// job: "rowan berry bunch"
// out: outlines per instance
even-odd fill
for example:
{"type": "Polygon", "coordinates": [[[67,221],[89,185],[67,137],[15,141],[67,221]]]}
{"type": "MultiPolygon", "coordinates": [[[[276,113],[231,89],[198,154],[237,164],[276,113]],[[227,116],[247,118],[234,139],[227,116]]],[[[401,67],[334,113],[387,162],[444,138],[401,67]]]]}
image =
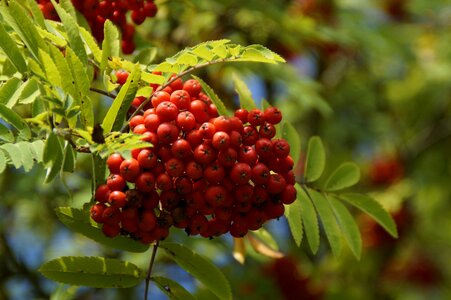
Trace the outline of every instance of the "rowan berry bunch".
{"type": "MultiPolygon", "coordinates": [[[[104,234],[111,237],[121,234],[130,236],[146,244],[165,238],[171,225],[183,229],[190,235],[199,235],[211,238],[228,232],[235,237],[242,237],[250,230],[258,230],[266,221],[283,216],[285,204],[290,204],[296,199],[295,178],[292,169],[294,160],[289,156],[290,146],[284,139],[276,138],[276,125],[282,120],[282,114],[276,107],[270,107],[263,111],[256,109],[249,110],[237,109],[233,117],[219,116],[216,107],[202,89],[198,81],[191,79],[184,82],[174,78],[170,85],[162,89],[158,87],[145,111],[132,117],[128,123],[132,132],[143,135],[142,139],[152,143],[154,147],[131,150],[131,158],[127,159],[118,154],[113,154],[106,160],[110,174],[105,184],[99,186],[95,194],[96,203],[91,207],[91,216],[97,222],[102,224],[104,234]]],[[[135,102],[143,103],[141,98],[135,102]]]]}
{"type": "MultiPolygon", "coordinates": [[[[151,18],[155,16],[157,12],[157,7],[153,0],[71,0],[74,6],[86,19],[90,26],[93,35],[98,41],[102,41],[104,37],[103,29],[105,21],[109,19],[120,28],[122,35],[122,50],[125,54],[129,54],[133,52],[135,48],[135,44],[133,39],[135,31],[135,25],[139,25],[143,23],[146,18],[151,18]],[[130,14],[131,22],[127,19],[127,15],[130,10],[130,14]]],[[[39,6],[45,17],[52,20],[60,20],[50,0],[37,0],[39,6]]]]}

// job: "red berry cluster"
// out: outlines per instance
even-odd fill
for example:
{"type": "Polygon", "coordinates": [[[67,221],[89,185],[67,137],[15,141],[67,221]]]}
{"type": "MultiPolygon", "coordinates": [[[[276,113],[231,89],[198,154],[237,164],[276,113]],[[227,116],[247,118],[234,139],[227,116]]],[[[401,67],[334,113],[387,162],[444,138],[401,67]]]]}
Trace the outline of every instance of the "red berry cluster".
{"type": "Polygon", "coordinates": [[[152,143],[153,147],[133,150],[129,159],[124,159],[120,154],[112,154],[107,161],[110,174],[105,184],[98,187],[95,196],[97,203],[91,208],[91,216],[97,222],[103,224],[103,231],[107,236],[128,235],[144,243],[149,243],[166,237],[170,226],[184,229],[190,235],[209,237],[219,236],[228,232],[235,237],[242,237],[250,230],[257,230],[268,220],[280,217],[284,212],[284,204],[291,204],[296,199],[295,180],[293,172],[293,160],[289,155],[290,147],[286,140],[274,138],[276,133],[275,125],[281,121],[282,115],[278,108],[270,107],[263,111],[256,109],[249,110],[238,109],[233,117],[219,116],[216,107],[202,90],[198,81],[191,79],[184,82],[180,79],[174,80],[166,88],[158,88],[151,100],[149,108],[131,118],[129,125],[133,132],[142,135],[142,139],[152,143]]]}
{"type": "MultiPolygon", "coordinates": [[[[157,12],[157,8],[153,0],[71,0],[74,6],[86,19],[89,24],[93,34],[98,41],[102,41],[104,37],[103,29],[105,21],[109,19],[120,28],[122,35],[122,50],[125,54],[129,54],[133,52],[135,48],[135,44],[133,38],[135,32],[135,28],[133,24],[138,25],[142,24],[146,18],[150,18],[155,16],[157,12]],[[126,16],[129,11],[131,11],[130,15],[132,22],[128,22],[126,16]]],[[[39,6],[45,17],[52,20],[59,20],[58,16],[50,0],[37,0],[39,6]]]]}

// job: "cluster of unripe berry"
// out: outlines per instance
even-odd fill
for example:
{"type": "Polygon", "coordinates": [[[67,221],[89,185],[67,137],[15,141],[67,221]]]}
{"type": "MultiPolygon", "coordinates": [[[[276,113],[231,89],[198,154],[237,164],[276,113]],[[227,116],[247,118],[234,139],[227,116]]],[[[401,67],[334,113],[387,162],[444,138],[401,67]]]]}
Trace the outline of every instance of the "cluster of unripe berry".
{"type": "MultiPolygon", "coordinates": [[[[159,89],[152,97],[148,108],[141,114],[137,114],[130,119],[129,126],[134,133],[142,135],[142,139],[152,143],[153,147],[131,150],[131,158],[125,158],[118,154],[113,154],[106,160],[110,173],[105,184],[99,186],[95,194],[96,203],[91,207],[91,217],[102,226],[104,234],[111,237],[121,234],[130,236],[147,244],[166,237],[171,226],[183,229],[190,235],[199,235],[211,238],[228,232],[235,237],[242,237],[250,230],[257,230],[268,220],[278,218],[284,214],[284,204],[290,204],[296,199],[295,178],[292,169],[294,160],[289,156],[290,146],[284,139],[275,138],[276,132],[275,125],[281,121],[283,115],[276,107],[270,107],[262,111],[258,109],[237,109],[233,117],[219,116],[216,107],[202,89],[198,81],[192,79],[185,81],[173,78],[168,86],[159,89]]],[[[141,104],[142,99],[136,101],[141,104]]]]}
{"type": "MultiPolygon", "coordinates": [[[[128,54],[132,53],[135,48],[134,38],[135,28],[133,24],[138,25],[142,24],[146,18],[150,18],[155,16],[157,12],[157,7],[153,0],[71,0],[74,6],[86,19],[90,26],[93,35],[98,41],[102,41],[104,37],[104,32],[103,30],[105,21],[109,19],[120,28],[122,35],[122,49],[123,53],[128,54]],[[132,22],[127,21],[127,13],[131,10],[130,17],[132,22]]],[[[37,0],[39,6],[45,17],[52,20],[59,20],[58,16],[50,0],[37,0]]]]}

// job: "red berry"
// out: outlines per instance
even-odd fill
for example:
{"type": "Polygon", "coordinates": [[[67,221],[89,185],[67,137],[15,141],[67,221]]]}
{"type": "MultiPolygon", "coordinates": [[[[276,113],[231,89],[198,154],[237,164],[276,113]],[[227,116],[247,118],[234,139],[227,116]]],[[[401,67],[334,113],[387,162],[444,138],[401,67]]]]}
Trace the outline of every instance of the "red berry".
{"type": "Polygon", "coordinates": [[[110,190],[107,184],[104,184],[97,187],[95,194],[95,200],[101,203],[104,203],[108,201],[108,198],[111,191],[110,190]]]}
{"type": "Polygon", "coordinates": [[[155,188],[155,177],[152,173],[148,172],[142,172],[137,178],[135,182],[136,189],[142,192],[147,193],[153,191],[155,188]]]}
{"type": "Polygon", "coordinates": [[[248,116],[248,122],[253,126],[258,126],[262,125],[265,121],[263,113],[258,109],[253,109],[249,111],[248,116]]]}
{"type": "Polygon", "coordinates": [[[177,107],[174,103],[167,101],[162,101],[156,108],[156,113],[161,121],[162,122],[168,122],[172,121],[176,119],[179,112],[177,107]]]}
{"type": "Polygon", "coordinates": [[[251,168],[248,164],[242,163],[238,163],[233,166],[233,167],[230,173],[230,177],[234,183],[239,184],[246,184],[250,180],[252,172],[251,168]]]}
{"type": "Polygon", "coordinates": [[[177,90],[173,92],[172,93],[170,97],[170,101],[175,104],[178,108],[180,110],[185,110],[189,109],[191,100],[190,94],[187,91],[183,90],[177,90]]]}
{"type": "Polygon", "coordinates": [[[126,71],[118,70],[115,75],[116,75],[117,83],[121,85],[125,84],[129,75],[130,74],[126,71]]]}
{"type": "Polygon", "coordinates": [[[107,184],[110,191],[122,191],[124,190],[126,186],[126,182],[122,176],[120,175],[115,174],[111,174],[107,179],[107,184]]]}
{"type": "Polygon", "coordinates": [[[189,93],[191,97],[197,97],[201,91],[202,89],[202,88],[200,84],[197,80],[193,79],[190,79],[186,81],[183,86],[183,89],[189,93]]]}
{"type": "Polygon", "coordinates": [[[112,237],[111,238],[116,236],[119,235],[120,231],[120,227],[119,224],[103,224],[102,229],[103,234],[108,237],[112,237]]]}
{"type": "Polygon", "coordinates": [[[109,169],[111,173],[115,174],[119,174],[120,172],[120,166],[122,162],[124,159],[120,154],[116,153],[115,153],[113,154],[112,154],[108,157],[107,162],[108,169],[109,169]]]}
{"type": "Polygon", "coordinates": [[[103,217],[103,213],[106,207],[104,204],[96,204],[92,206],[90,210],[90,215],[93,220],[98,223],[103,223],[104,221],[103,217]]]}
{"type": "Polygon", "coordinates": [[[112,206],[120,208],[125,206],[127,202],[125,193],[121,191],[112,191],[110,194],[108,201],[112,206]]]}
{"type": "Polygon", "coordinates": [[[137,176],[139,175],[140,171],[140,167],[138,162],[136,159],[130,158],[132,159],[127,159],[123,161],[120,165],[120,173],[123,178],[127,181],[130,182],[134,182],[137,176]]]}
{"type": "Polygon", "coordinates": [[[282,119],[282,114],[280,110],[275,107],[268,107],[264,112],[263,114],[264,118],[265,121],[271,124],[279,124],[282,119]]]}
{"type": "Polygon", "coordinates": [[[150,169],[156,166],[157,162],[157,157],[152,149],[141,149],[137,157],[137,160],[141,168],[146,169],[150,169]]]}
{"type": "Polygon", "coordinates": [[[228,148],[230,145],[230,137],[226,132],[222,131],[218,131],[213,135],[212,140],[212,145],[215,149],[219,150],[223,150],[228,148]]]}

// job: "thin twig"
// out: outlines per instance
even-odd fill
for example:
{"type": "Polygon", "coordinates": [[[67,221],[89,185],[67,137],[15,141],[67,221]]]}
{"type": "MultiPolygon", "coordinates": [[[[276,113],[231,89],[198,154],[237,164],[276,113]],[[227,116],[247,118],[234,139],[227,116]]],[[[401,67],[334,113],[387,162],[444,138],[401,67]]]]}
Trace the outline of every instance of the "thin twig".
{"type": "Polygon", "coordinates": [[[145,291],[144,300],[147,300],[148,298],[149,285],[150,283],[151,274],[155,260],[155,259],[159,244],[159,241],[157,241],[155,245],[154,245],[148,270],[147,275],[145,281],[145,291]]]}
{"type": "Polygon", "coordinates": [[[102,90],[92,87],[91,86],[90,90],[99,94],[102,94],[103,95],[111,98],[114,99],[116,98],[116,95],[112,94],[102,90]]]}

